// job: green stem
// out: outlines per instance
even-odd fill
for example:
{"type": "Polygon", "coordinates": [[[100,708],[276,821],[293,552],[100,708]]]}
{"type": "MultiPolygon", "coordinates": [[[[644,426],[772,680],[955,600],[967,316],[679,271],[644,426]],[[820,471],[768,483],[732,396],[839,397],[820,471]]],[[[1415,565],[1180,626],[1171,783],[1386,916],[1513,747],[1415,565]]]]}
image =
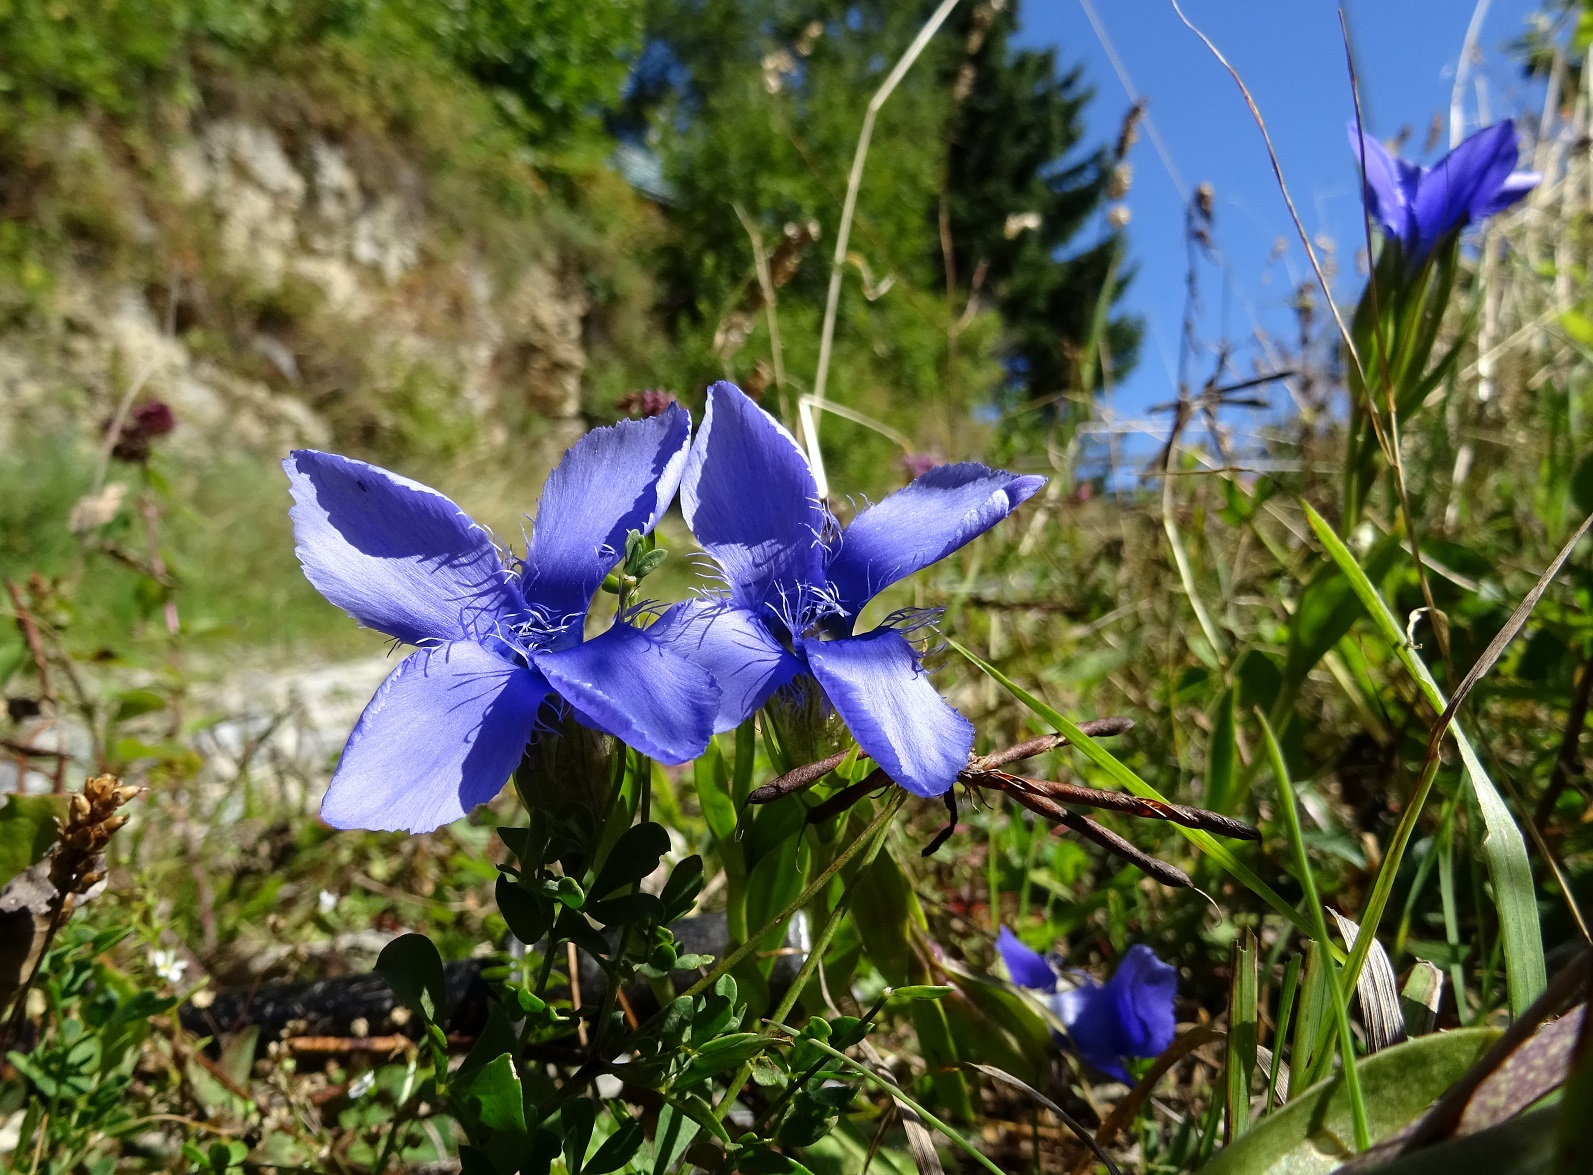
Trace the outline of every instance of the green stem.
{"type": "MultiPolygon", "coordinates": [[[[1331,942],[1322,905],[1307,855],[1293,787],[1279,745],[1262,711],[1257,707],[1255,715],[1261,726],[1280,794],[1281,807],[1292,848],[1299,880],[1304,890],[1316,940],[1322,944],[1324,971],[1327,976],[1343,1064],[1343,1072],[1354,1124],[1357,1151],[1370,1149],[1371,1141],[1364,1100],[1357,1072],[1353,1037],[1350,1026],[1343,979],[1330,954],[1331,942]]],[[[1359,938],[1368,938],[1364,927],[1359,938]]]]}
{"type": "Polygon", "coordinates": [[[1466,731],[1454,720],[1448,702],[1425,663],[1416,654],[1386,602],[1332,528],[1307,504],[1302,504],[1308,523],[1389,645],[1440,718],[1430,734],[1422,775],[1415,791],[1405,806],[1361,916],[1361,931],[1346,963],[1346,982],[1353,986],[1375,937],[1405,851],[1437,777],[1440,739],[1446,733],[1454,738],[1473,794],[1487,830],[1483,851],[1495,889],[1495,902],[1499,906],[1501,931],[1506,940],[1507,975],[1512,1013],[1519,1016],[1545,988],[1543,951],[1530,864],[1522,834],[1482,764],[1466,731]]]}
{"type": "MultiPolygon", "coordinates": [[[[843,894],[811,945],[801,968],[769,1019],[775,1024],[782,1026],[819,965],[842,921],[848,906],[848,892],[843,894]]],[[[729,1084],[725,1094],[714,1111],[716,1119],[722,1119],[741,1092],[753,1069],[753,1062],[749,1060],[743,1064],[729,1084]]],[[[879,852],[889,828],[887,823],[880,825],[866,854],[858,866],[858,873],[868,868],[879,852]]]]}
{"type": "MultiPolygon", "coordinates": [[[[710,987],[756,949],[756,945],[775,927],[805,905],[824,888],[839,870],[880,832],[906,800],[907,792],[898,791],[859,837],[843,850],[831,864],[795,899],[703,978],[682,993],[686,997],[694,997],[710,987]]],[[[539,1111],[539,1122],[555,1115],[565,1102],[607,1068],[607,1062],[599,1054],[585,1062],[539,1111]]],[[[634,1031],[615,1051],[621,1054],[633,1047],[635,1041],[646,1036],[654,1030],[665,1014],[667,1007],[662,1007],[634,1031]]]]}
{"type": "Polygon", "coordinates": [[[987,838],[987,857],[986,868],[987,896],[992,935],[999,935],[1001,920],[999,896],[999,872],[997,856],[999,851],[997,814],[1006,807],[1004,801],[998,801],[997,809],[991,812],[987,838]]]}
{"type": "Polygon", "coordinates": [[[1302,955],[1296,954],[1290,958],[1285,971],[1278,1007],[1276,1026],[1273,1035],[1272,1054],[1266,1098],[1262,1111],[1263,1115],[1270,1114],[1273,1109],[1284,1048],[1290,1025],[1290,1020],[1302,966],[1302,955]]]}
{"type": "Polygon", "coordinates": [[[964,1150],[984,1169],[998,1175],[1006,1174],[971,1143],[913,1099],[897,1086],[844,1054],[822,1042],[809,1038],[805,1043],[848,1066],[872,1083],[886,1091],[892,1098],[909,1109],[926,1123],[938,1130],[951,1141],[964,1150]]]}
{"type": "MultiPolygon", "coordinates": [[[[753,952],[766,934],[812,900],[847,863],[870,842],[904,803],[908,793],[898,790],[857,840],[847,847],[790,903],[770,919],[743,944],[724,958],[710,973],[695,983],[682,994],[691,998],[706,990],[753,952]]],[[[653,1016],[637,1033],[643,1033],[662,1017],[662,1010],[653,1016]]]]}
{"type": "MultiPolygon", "coordinates": [[[[1024,857],[1023,872],[1020,881],[1017,918],[1016,924],[1021,926],[1026,924],[1031,903],[1031,877],[1043,838],[1041,829],[1036,826],[1029,829],[1029,838],[1024,857]]],[[[999,925],[995,930],[999,934],[999,925]]],[[[1019,814],[1018,819],[1023,819],[1019,814]]]]}

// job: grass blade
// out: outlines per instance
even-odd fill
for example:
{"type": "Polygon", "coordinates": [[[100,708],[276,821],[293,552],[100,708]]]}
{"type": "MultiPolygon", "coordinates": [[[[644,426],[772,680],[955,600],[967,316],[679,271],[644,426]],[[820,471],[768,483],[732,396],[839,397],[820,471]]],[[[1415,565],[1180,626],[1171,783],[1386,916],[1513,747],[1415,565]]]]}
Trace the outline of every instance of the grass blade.
{"type": "Polygon", "coordinates": [[[1413,1036],[1426,1035],[1434,1030],[1442,997],[1443,973],[1436,965],[1426,960],[1419,960],[1411,970],[1401,994],[1401,1009],[1407,1034],[1413,1036]]]}
{"type": "Polygon", "coordinates": [[[1236,705],[1235,689],[1224,690],[1218,702],[1207,750],[1204,806],[1225,814],[1233,814],[1238,764],[1236,705]]]}
{"type": "Polygon", "coordinates": [[[1290,1077],[1287,1096],[1291,1099],[1308,1086],[1312,1067],[1312,1054],[1319,1036],[1319,1027],[1322,1022],[1325,999],[1325,980],[1322,955],[1315,941],[1307,941],[1304,945],[1304,973],[1301,985],[1298,1016],[1292,1045],[1290,1077]]]}
{"type": "Polygon", "coordinates": [[[964,1137],[905,1093],[891,1081],[843,1053],[816,1039],[808,1038],[804,1044],[844,1064],[866,1080],[882,1089],[899,1103],[912,1111],[925,1123],[939,1131],[949,1140],[967,1153],[979,1166],[997,1175],[1003,1175],[1001,1169],[964,1137]]]}
{"type": "MultiPolygon", "coordinates": [[[[1277,741],[1263,714],[1257,709],[1256,714],[1262,730],[1280,794],[1280,805],[1287,829],[1300,881],[1315,928],[1313,936],[1320,950],[1327,955],[1331,942],[1324,913],[1306,851],[1293,788],[1277,741]]],[[[1343,980],[1331,960],[1323,960],[1333,1016],[1337,1026],[1344,1078],[1353,1117],[1357,1150],[1364,1151],[1370,1147],[1371,1140],[1365,1105],[1357,1074],[1353,1035],[1350,1027],[1343,980]]]]}
{"type": "MultiPolygon", "coordinates": [[[[1395,974],[1387,953],[1380,943],[1373,942],[1356,986],[1357,997],[1360,1006],[1368,1053],[1374,1053],[1398,1043],[1406,1038],[1395,974]]],[[[1352,947],[1361,932],[1356,922],[1331,909],[1331,915],[1347,945],[1352,947]]]]}
{"type": "MultiPolygon", "coordinates": [[[[1303,504],[1307,520],[1327,552],[1351,584],[1372,619],[1440,717],[1431,730],[1426,766],[1414,794],[1406,804],[1360,921],[1365,932],[1351,951],[1347,973],[1353,983],[1358,976],[1391,894],[1398,870],[1436,776],[1438,765],[1437,747],[1446,730],[1453,734],[1487,831],[1482,847],[1494,888],[1504,946],[1506,975],[1512,1012],[1520,1015],[1544,989],[1546,974],[1533,878],[1524,838],[1467,736],[1428,669],[1406,639],[1395,616],[1334,531],[1309,504],[1303,504]]],[[[1552,579],[1575,543],[1573,538],[1546,574],[1552,579]]],[[[1522,604],[1528,609],[1541,595],[1547,581],[1542,579],[1522,604]]],[[[1513,634],[1526,619],[1520,607],[1505,628],[1513,634]]],[[[1463,685],[1468,691],[1477,679],[1469,674],[1463,685]]],[[[1504,649],[1497,637],[1498,650],[1490,649],[1494,660],[1504,649]]],[[[1479,663],[1492,661],[1486,652],[1479,663]]]]}
{"type": "Polygon", "coordinates": [[[1107,1169],[1110,1175],[1121,1175],[1120,1170],[1095,1139],[1075,1118],[1050,1098],[1015,1076],[993,1065],[967,1062],[968,1066],[1020,1091],[1057,1116],[1079,1139],[1107,1169]]]}
{"type": "Polygon", "coordinates": [[[1258,972],[1257,946],[1254,932],[1247,928],[1234,944],[1229,1006],[1229,1020],[1225,1067],[1227,1079],[1225,1146],[1243,1135],[1249,1126],[1250,1090],[1257,1057],[1258,1013],[1258,972]]]}
{"type": "Polygon", "coordinates": [[[1287,1039],[1293,1005],[1298,990],[1303,956],[1295,955],[1289,959],[1285,969],[1278,1006],[1278,1011],[1272,1047],[1272,1061],[1270,1065],[1266,1099],[1263,1108],[1263,1114],[1271,1113],[1277,1093],[1283,1047],[1287,1039]]]}
{"type": "Polygon", "coordinates": [[[1441,829],[1438,843],[1441,903],[1447,944],[1451,949],[1450,973],[1458,1019],[1463,1026],[1469,1026],[1471,1019],[1464,966],[1461,960],[1458,906],[1454,878],[1453,836],[1454,829],[1452,820],[1441,829]]]}

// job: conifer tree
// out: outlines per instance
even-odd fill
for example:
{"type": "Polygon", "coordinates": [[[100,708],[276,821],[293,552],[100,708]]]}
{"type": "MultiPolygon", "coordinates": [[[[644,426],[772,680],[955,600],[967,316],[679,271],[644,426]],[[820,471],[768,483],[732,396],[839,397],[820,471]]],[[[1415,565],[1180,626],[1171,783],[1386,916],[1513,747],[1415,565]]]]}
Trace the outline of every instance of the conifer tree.
{"type": "MultiPolygon", "coordinates": [[[[1064,253],[1101,205],[1110,171],[1107,151],[1072,163],[1088,93],[1076,72],[1058,77],[1053,54],[1012,49],[1013,14],[985,0],[942,30],[878,115],[853,225],[829,385],[836,400],[896,425],[930,448],[954,456],[959,421],[975,402],[1040,397],[1077,387],[1075,356],[1089,332],[1117,240],[1112,236],[1073,256],[1064,253]],[[977,273],[980,313],[959,324],[977,273]],[[1036,213],[1037,226],[1009,236],[1008,221],[1036,213]]],[[[670,193],[662,214],[655,261],[661,314],[679,342],[684,387],[725,376],[766,383],[770,348],[752,264],[749,225],[772,255],[789,227],[819,226],[820,234],[778,294],[789,402],[812,378],[835,233],[863,111],[869,98],[933,9],[932,0],[652,0],[647,19],[647,45],[611,126],[622,138],[645,139],[659,152],[670,193]]],[[[891,444],[842,421],[848,463],[863,469],[890,462],[891,444]]],[[[1136,328],[1118,321],[1108,346],[1118,372],[1131,363],[1136,328]]]]}
{"type": "MultiPolygon", "coordinates": [[[[1078,250],[1075,243],[1103,206],[1117,161],[1106,145],[1079,159],[1083,111],[1094,95],[1077,68],[1058,74],[1054,50],[1017,49],[1010,42],[1019,18],[1018,5],[986,2],[965,11],[959,21],[965,52],[950,82],[956,100],[949,128],[942,248],[949,246],[953,283],[967,291],[977,279],[985,297],[993,299],[1002,317],[1002,349],[1012,389],[1029,400],[1098,388],[1103,360],[1085,356],[1104,283],[1112,281],[1108,304],[1116,302],[1128,280],[1121,233],[1111,233],[1078,250]],[[1081,367],[1092,386],[1080,387],[1081,367]]],[[[1109,318],[1104,334],[1106,370],[1121,376],[1134,362],[1141,330],[1137,320],[1109,318]]]]}

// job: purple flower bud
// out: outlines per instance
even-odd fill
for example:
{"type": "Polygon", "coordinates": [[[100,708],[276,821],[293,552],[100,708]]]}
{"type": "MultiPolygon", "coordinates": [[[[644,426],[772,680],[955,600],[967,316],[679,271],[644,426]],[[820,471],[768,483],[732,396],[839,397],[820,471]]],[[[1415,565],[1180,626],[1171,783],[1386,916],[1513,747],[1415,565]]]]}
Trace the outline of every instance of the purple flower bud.
{"type": "Polygon", "coordinates": [[[619,411],[633,418],[647,419],[659,416],[678,402],[674,393],[657,389],[643,389],[629,392],[617,402],[616,406],[619,411]]]}
{"type": "MultiPolygon", "coordinates": [[[[162,401],[152,400],[134,406],[123,421],[115,439],[112,455],[120,460],[140,464],[148,460],[152,440],[171,432],[175,427],[175,417],[170,407],[162,401]]],[[[106,419],[101,426],[102,432],[110,433],[115,423],[114,419],[106,419]]]]}

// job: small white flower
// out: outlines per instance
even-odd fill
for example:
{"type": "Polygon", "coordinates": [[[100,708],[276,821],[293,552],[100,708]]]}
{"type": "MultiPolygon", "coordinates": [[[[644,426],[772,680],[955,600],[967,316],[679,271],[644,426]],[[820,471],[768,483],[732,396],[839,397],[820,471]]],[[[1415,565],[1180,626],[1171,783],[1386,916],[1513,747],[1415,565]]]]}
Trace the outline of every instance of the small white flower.
{"type": "Polygon", "coordinates": [[[318,907],[320,915],[330,915],[336,908],[340,900],[339,895],[323,888],[318,894],[318,907]]]}
{"type": "Polygon", "coordinates": [[[375,1083],[374,1071],[367,1071],[360,1074],[348,1087],[348,1096],[352,1099],[356,1100],[362,1097],[372,1089],[375,1083]]]}
{"type": "Polygon", "coordinates": [[[149,952],[149,962],[157,977],[174,986],[180,982],[188,964],[187,960],[179,958],[175,950],[157,949],[149,952]]]}
{"type": "Polygon", "coordinates": [[[1030,211],[1009,214],[1004,224],[1003,233],[1006,240],[1013,240],[1026,231],[1037,230],[1043,226],[1043,217],[1038,211],[1030,211]]]}

